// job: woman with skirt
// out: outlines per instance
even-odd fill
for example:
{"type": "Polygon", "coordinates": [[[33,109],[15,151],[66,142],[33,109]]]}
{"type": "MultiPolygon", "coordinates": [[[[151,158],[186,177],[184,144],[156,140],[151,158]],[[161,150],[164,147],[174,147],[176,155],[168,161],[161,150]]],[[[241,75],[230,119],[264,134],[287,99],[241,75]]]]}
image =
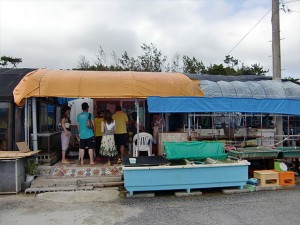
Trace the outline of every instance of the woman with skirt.
{"type": "Polygon", "coordinates": [[[66,158],[66,153],[69,147],[71,135],[71,128],[70,126],[71,122],[69,117],[70,115],[71,107],[70,107],[67,105],[66,105],[62,107],[61,126],[63,130],[62,130],[61,134],[61,138],[62,156],[62,163],[64,164],[68,164],[69,162],[66,158]]]}

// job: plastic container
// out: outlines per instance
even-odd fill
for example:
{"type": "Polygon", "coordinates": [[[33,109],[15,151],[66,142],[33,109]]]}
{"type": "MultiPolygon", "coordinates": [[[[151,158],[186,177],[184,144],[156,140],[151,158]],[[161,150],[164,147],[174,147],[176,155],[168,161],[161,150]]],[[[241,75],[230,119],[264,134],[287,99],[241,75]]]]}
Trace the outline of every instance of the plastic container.
{"type": "Polygon", "coordinates": [[[130,165],[131,164],[136,164],[136,158],[129,158],[130,165]]]}
{"type": "Polygon", "coordinates": [[[255,178],[250,178],[249,180],[248,178],[247,184],[257,186],[259,184],[259,180],[255,178]]]}

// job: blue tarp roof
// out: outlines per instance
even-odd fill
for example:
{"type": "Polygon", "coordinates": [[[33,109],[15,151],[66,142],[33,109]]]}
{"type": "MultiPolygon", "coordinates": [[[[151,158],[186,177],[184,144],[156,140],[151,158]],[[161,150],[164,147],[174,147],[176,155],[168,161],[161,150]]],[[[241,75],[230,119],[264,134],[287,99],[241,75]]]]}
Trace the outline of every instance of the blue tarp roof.
{"type": "Polygon", "coordinates": [[[248,76],[235,76],[213,75],[202,75],[186,74],[191,79],[199,81],[200,87],[204,93],[204,97],[168,97],[164,98],[160,97],[148,97],[148,110],[153,113],[166,112],[178,112],[187,113],[196,112],[200,113],[217,112],[231,112],[254,113],[283,114],[296,115],[300,115],[300,85],[288,81],[272,80],[272,77],[256,76],[246,75],[248,76]]]}
{"type": "Polygon", "coordinates": [[[295,99],[270,99],[240,98],[218,97],[213,98],[199,97],[147,97],[148,107],[148,111],[151,113],[180,113],[190,113],[197,112],[201,113],[214,112],[231,112],[252,113],[281,114],[296,115],[300,115],[300,101],[295,99]]]}

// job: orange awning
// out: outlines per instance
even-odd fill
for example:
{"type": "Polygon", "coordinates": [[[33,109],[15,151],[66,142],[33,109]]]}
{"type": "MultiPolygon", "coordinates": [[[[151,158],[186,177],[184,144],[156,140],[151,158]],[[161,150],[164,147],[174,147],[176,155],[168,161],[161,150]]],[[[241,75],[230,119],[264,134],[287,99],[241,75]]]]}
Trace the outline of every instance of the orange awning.
{"type": "Polygon", "coordinates": [[[203,92],[201,91],[199,86],[183,74],[179,73],[149,72],[136,72],[124,71],[120,72],[108,71],[90,71],[56,70],[39,69],[26,75],[15,88],[13,93],[15,102],[18,105],[22,105],[25,98],[36,97],[55,97],[78,98],[88,97],[89,98],[146,98],[149,96],[158,96],[162,97],[175,96],[203,96],[203,92]]]}

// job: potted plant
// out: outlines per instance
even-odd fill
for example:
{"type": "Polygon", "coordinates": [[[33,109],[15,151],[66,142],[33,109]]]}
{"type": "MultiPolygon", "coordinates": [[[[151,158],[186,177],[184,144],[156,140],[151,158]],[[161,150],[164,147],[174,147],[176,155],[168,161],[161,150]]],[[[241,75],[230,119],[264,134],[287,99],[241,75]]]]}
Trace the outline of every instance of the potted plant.
{"type": "Polygon", "coordinates": [[[26,172],[26,182],[31,182],[37,174],[39,164],[35,158],[29,158],[27,161],[27,165],[25,166],[26,172]]]}

